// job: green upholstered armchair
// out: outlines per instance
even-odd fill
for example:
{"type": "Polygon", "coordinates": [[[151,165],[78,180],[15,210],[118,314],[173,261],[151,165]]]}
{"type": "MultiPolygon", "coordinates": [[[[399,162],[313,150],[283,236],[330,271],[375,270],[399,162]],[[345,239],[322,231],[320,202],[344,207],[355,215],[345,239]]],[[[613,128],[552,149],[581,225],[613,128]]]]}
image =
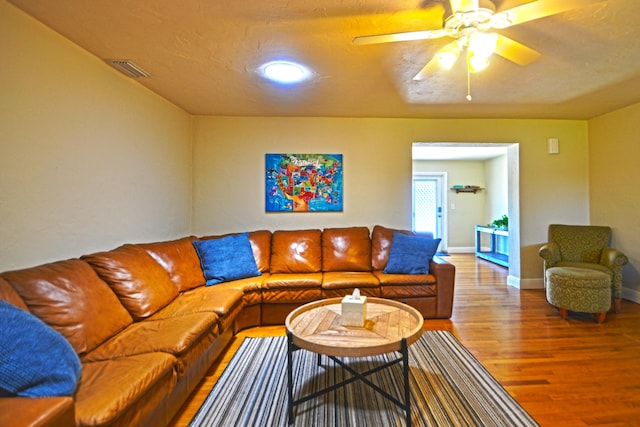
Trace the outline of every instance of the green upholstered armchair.
{"type": "Polygon", "coordinates": [[[611,235],[611,228],[606,226],[587,226],[551,224],[548,230],[548,242],[540,248],[539,254],[544,260],[545,273],[548,268],[566,266],[593,269],[607,273],[611,277],[612,293],[615,311],[619,313],[622,297],[622,266],[628,262],[628,258],[621,252],[610,247],[611,235]]]}

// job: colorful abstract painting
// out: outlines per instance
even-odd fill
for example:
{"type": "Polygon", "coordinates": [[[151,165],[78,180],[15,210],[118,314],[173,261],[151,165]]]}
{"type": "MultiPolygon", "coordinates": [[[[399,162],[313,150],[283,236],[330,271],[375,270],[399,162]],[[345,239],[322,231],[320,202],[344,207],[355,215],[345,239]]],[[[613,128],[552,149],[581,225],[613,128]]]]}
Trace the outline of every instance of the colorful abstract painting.
{"type": "Polygon", "coordinates": [[[266,154],[266,212],[316,212],[343,211],[343,166],[341,154],[266,154]]]}

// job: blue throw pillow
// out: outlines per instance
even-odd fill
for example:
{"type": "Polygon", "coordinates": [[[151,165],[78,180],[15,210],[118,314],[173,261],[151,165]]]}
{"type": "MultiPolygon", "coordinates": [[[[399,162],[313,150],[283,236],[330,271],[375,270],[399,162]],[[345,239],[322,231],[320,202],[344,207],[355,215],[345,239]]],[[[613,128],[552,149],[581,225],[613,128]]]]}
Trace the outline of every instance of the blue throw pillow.
{"type": "Polygon", "coordinates": [[[429,263],[435,254],[441,240],[440,238],[434,239],[420,236],[408,235],[402,233],[394,232],[390,250],[389,259],[387,265],[384,270],[384,273],[391,274],[429,274],[429,263]]]}
{"type": "Polygon", "coordinates": [[[81,375],[81,363],[76,353],[68,341],[58,332],[33,315],[4,301],[0,301],[0,390],[4,390],[11,395],[26,397],[42,397],[73,396],[81,375]]]}
{"type": "Polygon", "coordinates": [[[194,240],[193,244],[200,259],[202,268],[206,281],[206,285],[209,286],[224,282],[262,275],[261,274],[256,263],[248,236],[248,232],[216,239],[208,240],[194,240]]]}

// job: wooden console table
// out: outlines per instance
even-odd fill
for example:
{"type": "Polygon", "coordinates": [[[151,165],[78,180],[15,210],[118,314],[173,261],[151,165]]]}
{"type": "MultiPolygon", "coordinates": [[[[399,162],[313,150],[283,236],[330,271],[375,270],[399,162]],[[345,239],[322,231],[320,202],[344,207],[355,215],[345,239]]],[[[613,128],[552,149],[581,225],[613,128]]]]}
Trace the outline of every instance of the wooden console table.
{"type": "Polygon", "coordinates": [[[508,230],[485,226],[476,225],[475,230],[475,251],[476,257],[481,258],[505,267],[509,267],[508,246],[508,230]],[[483,250],[482,245],[482,235],[489,235],[489,250],[483,250]]]}

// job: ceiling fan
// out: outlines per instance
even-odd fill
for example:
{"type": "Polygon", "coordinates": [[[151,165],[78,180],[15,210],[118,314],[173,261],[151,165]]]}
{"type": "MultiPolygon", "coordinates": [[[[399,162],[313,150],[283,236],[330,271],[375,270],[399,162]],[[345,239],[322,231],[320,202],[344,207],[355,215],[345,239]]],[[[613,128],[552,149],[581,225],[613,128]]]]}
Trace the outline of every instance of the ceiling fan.
{"type": "MultiPolygon", "coordinates": [[[[494,53],[521,66],[534,62],[540,57],[540,53],[514,40],[491,30],[499,30],[574,9],[605,1],[606,0],[542,0],[532,1],[502,10],[497,10],[492,0],[449,0],[449,7],[443,15],[443,27],[438,29],[354,37],[353,42],[360,45],[419,40],[434,39],[449,37],[455,39],[441,48],[413,79],[422,80],[429,74],[432,64],[437,63],[446,68],[451,68],[462,51],[467,50],[467,72],[481,71],[488,65],[490,56],[494,53]]],[[[506,0],[502,4],[514,3],[506,0]]]]}

